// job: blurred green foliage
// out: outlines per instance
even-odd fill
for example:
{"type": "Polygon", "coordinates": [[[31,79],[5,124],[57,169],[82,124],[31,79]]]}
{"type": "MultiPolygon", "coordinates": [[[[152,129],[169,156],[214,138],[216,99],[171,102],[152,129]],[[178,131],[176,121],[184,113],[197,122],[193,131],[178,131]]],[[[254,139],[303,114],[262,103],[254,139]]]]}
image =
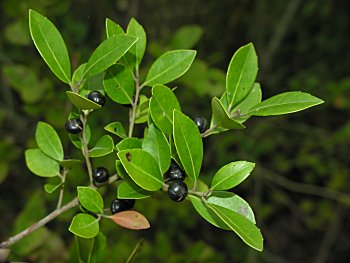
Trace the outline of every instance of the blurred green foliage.
{"type": "MultiPolygon", "coordinates": [[[[259,78],[267,97],[288,90],[301,90],[312,93],[326,101],[323,106],[291,116],[249,120],[246,130],[226,133],[206,138],[203,173],[212,175],[216,168],[231,161],[246,159],[257,163],[257,168],[249,180],[238,189],[238,194],[247,199],[257,213],[259,225],[266,239],[264,253],[258,254],[243,245],[237,237],[209,225],[198,216],[192,216],[194,211],[189,204],[174,204],[162,195],[136,204],[136,208],[147,216],[152,226],[150,230],[137,233],[119,228],[106,222],[102,227],[108,238],[105,262],[123,262],[141,237],[145,240],[137,262],[346,262],[349,256],[350,230],[347,226],[349,206],[349,171],[350,127],[349,116],[350,84],[349,73],[350,49],[348,1],[315,0],[307,1],[290,0],[228,1],[166,1],[134,1],[4,0],[0,4],[0,63],[1,76],[0,117],[0,203],[1,219],[0,238],[4,239],[29,225],[48,211],[54,209],[57,193],[50,195],[43,191],[44,181],[32,176],[24,164],[24,150],[34,144],[34,132],[37,121],[42,120],[49,122],[59,131],[65,149],[73,158],[79,154],[70,143],[62,127],[72,107],[66,100],[65,91],[40,58],[29,38],[28,9],[33,8],[50,17],[61,31],[73,58],[73,66],[86,61],[88,54],[104,36],[104,18],[108,17],[124,26],[134,16],[143,24],[148,35],[149,49],[141,70],[146,71],[153,59],[165,51],[177,48],[193,48],[198,50],[198,57],[188,73],[177,82],[179,100],[188,114],[210,117],[210,97],[220,94],[224,88],[226,68],[233,53],[238,47],[251,41],[256,45],[260,60],[259,78]],[[186,36],[187,42],[179,41],[179,35],[186,36]]],[[[74,240],[67,229],[71,217],[77,211],[69,211],[53,222],[15,245],[12,251],[12,259],[34,262],[75,262],[74,240]]],[[[92,137],[91,146],[104,133],[103,127],[111,121],[127,121],[127,109],[106,103],[106,109],[91,116],[92,137]]],[[[82,168],[76,167],[67,181],[68,186],[74,186],[84,181],[82,168]]],[[[94,160],[94,165],[103,165],[113,171],[115,163],[108,156],[94,160]]],[[[102,77],[98,76],[86,85],[91,89],[102,89],[102,77]]],[[[109,203],[117,194],[107,188],[105,203],[109,203]]]]}

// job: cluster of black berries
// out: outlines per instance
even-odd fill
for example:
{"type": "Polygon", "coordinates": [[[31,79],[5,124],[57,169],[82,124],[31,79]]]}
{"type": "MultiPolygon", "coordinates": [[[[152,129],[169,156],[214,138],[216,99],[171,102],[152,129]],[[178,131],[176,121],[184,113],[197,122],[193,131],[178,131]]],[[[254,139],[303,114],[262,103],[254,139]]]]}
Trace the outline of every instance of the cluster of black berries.
{"type": "MultiPolygon", "coordinates": [[[[82,132],[83,130],[83,125],[82,121],[78,118],[71,118],[73,119],[69,119],[65,124],[65,127],[66,131],[72,134],[78,134],[82,132]]],[[[102,106],[104,105],[106,101],[105,96],[98,91],[91,91],[87,96],[88,99],[102,106]]]]}
{"type": "Polygon", "coordinates": [[[168,194],[169,198],[177,202],[180,202],[184,200],[188,194],[188,188],[186,184],[184,182],[185,176],[186,178],[186,173],[180,168],[176,162],[172,162],[170,168],[168,172],[169,180],[170,178],[170,183],[168,189],[168,194]]]}

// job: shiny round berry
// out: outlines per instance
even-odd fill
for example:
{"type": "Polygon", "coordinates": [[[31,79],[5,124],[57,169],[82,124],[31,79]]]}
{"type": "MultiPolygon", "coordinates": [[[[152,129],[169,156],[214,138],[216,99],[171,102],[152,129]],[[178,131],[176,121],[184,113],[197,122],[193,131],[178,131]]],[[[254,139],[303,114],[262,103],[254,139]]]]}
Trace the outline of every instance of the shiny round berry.
{"type": "Polygon", "coordinates": [[[88,99],[102,106],[104,105],[106,101],[105,96],[98,91],[91,91],[87,96],[88,99]]]}
{"type": "Polygon", "coordinates": [[[104,183],[108,181],[109,177],[109,171],[105,168],[103,167],[99,167],[95,169],[93,173],[93,181],[97,183],[104,183]]]}
{"type": "Polygon", "coordinates": [[[125,206],[125,202],[122,202],[125,200],[120,199],[116,199],[112,202],[110,210],[111,210],[112,215],[113,214],[117,213],[123,211],[127,210],[126,209],[125,206]]]}
{"type": "Polygon", "coordinates": [[[207,120],[203,117],[196,117],[194,120],[194,121],[198,128],[200,132],[201,133],[202,133],[207,130],[207,126],[208,124],[207,120]]]}
{"type": "Polygon", "coordinates": [[[186,197],[188,193],[188,189],[186,184],[183,181],[179,180],[175,180],[169,185],[168,192],[168,197],[174,201],[179,202],[183,201],[186,197]]]}
{"type": "Polygon", "coordinates": [[[82,121],[78,118],[73,118],[69,120],[65,123],[65,130],[70,133],[73,134],[78,134],[82,132],[83,130],[83,125],[82,121]]]}
{"type": "Polygon", "coordinates": [[[171,166],[169,174],[171,179],[174,180],[181,180],[183,181],[185,179],[186,175],[186,173],[178,167],[174,167],[173,169],[171,166]]]}
{"type": "Polygon", "coordinates": [[[135,199],[124,199],[121,201],[124,201],[125,209],[128,210],[133,208],[135,204],[135,199]]]}

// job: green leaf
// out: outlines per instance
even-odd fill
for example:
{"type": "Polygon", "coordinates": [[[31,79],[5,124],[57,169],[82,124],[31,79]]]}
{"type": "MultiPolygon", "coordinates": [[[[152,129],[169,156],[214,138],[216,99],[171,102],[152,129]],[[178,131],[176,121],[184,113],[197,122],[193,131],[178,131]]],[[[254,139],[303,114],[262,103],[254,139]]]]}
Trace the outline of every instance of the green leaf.
{"type": "Polygon", "coordinates": [[[45,17],[33,10],[29,10],[29,24],[31,36],[36,47],[42,57],[46,63],[50,68],[55,75],[62,81],[69,84],[71,79],[71,68],[70,61],[67,49],[63,39],[61,35],[53,23],[45,17]]]}
{"type": "Polygon", "coordinates": [[[216,205],[221,206],[234,211],[244,216],[248,219],[253,223],[256,224],[255,219],[254,212],[246,201],[237,195],[231,192],[223,191],[213,191],[209,196],[207,199],[207,203],[213,204],[216,205]]]}
{"type": "Polygon", "coordinates": [[[126,138],[122,140],[118,143],[117,142],[116,146],[115,146],[118,151],[126,150],[131,149],[141,149],[142,141],[141,139],[132,137],[130,138],[126,138]]]}
{"type": "Polygon", "coordinates": [[[142,199],[150,197],[152,193],[143,189],[136,184],[131,180],[128,180],[124,181],[118,186],[117,193],[118,198],[123,199],[142,199]]]}
{"type": "Polygon", "coordinates": [[[200,171],[202,163],[203,155],[203,148],[202,139],[197,126],[195,125],[194,121],[187,116],[180,112],[175,109],[173,115],[174,124],[173,129],[174,141],[177,152],[186,173],[190,179],[194,180],[198,178],[200,171]]]}
{"type": "Polygon", "coordinates": [[[52,184],[48,183],[44,185],[44,188],[46,192],[51,194],[52,193],[54,192],[61,187],[62,183],[61,181],[60,183],[56,184],[52,184]]]}
{"type": "Polygon", "coordinates": [[[96,213],[103,214],[103,210],[104,206],[102,197],[98,191],[89,187],[78,186],[77,189],[79,202],[83,207],[89,211],[96,213]]]}
{"type": "Polygon", "coordinates": [[[163,177],[160,171],[157,163],[152,156],[148,153],[140,149],[132,149],[130,150],[125,150],[118,152],[118,156],[123,165],[125,169],[128,173],[135,183],[144,189],[150,191],[155,191],[160,189],[163,185],[163,177]]]}
{"type": "Polygon", "coordinates": [[[129,23],[127,29],[127,35],[132,36],[138,38],[138,39],[134,46],[131,47],[128,53],[130,53],[130,54],[135,61],[135,62],[131,64],[135,64],[135,65],[137,69],[141,62],[145,52],[147,39],[146,38],[146,34],[142,26],[133,18],[132,18],[129,23]]]}
{"type": "Polygon", "coordinates": [[[84,63],[82,64],[75,70],[73,74],[72,81],[73,85],[79,85],[81,88],[83,77],[83,76],[85,69],[87,63],[84,63]]]}
{"type": "Polygon", "coordinates": [[[150,100],[150,110],[151,116],[154,122],[161,131],[168,135],[172,134],[173,124],[173,110],[175,109],[181,111],[180,105],[175,95],[172,90],[167,87],[163,85],[155,85],[152,89],[152,97],[150,100]]]}
{"type": "Polygon", "coordinates": [[[88,214],[87,214],[80,213],[73,217],[70,227],[69,225],[69,231],[78,236],[84,238],[92,238],[98,235],[99,231],[99,220],[88,214]]]}
{"type": "Polygon", "coordinates": [[[150,225],[147,219],[141,214],[135,211],[123,211],[115,214],[109,217],[112,220],[117,224],[125,228],[135,230],[139,230],[146,229],[150,228],[150,225]]]}
{"type": "Polygon", "coordinates": [[[300,92],[285,92],[287,93],[282,93],[265,100],[251,108],[247,114],[251,115],[260,116],[265,116],[278,115],[290,113],[297,112],[316,105],[322,104],[324,101],[318,98],[306,93],[300,92]]]}
{"type": "Polygon", "coordinates": [[[115,165],[118,176],[119,177],[120,177],[127,180],[129,177],[129,175],[127,173],[120,160],[116,160],[115,165]]]}
{"type": "Polygon", "coordinates": [[[50,157],[58,161],[64,160],[63,159],[64,155],[63,151],[63,147],[60,139],[57,133],[53,127],[49,124],[44,122],[38,122],[36,129],[35,138],[36,138],[36,142],[41,151],[43,152],[50,157]]]}
{"type": "Polygon", "coordinates": [[[124,66],[120,64],[115,64],[108,69],[104,77],[103,84],[105,90],[108,96],[115,102],[122,104],[131,104],[135,88],[134,87],[134,82],[132,73],[129,69],[124,66]]]}
{"type": "Polygon", "coordinates": [[[104,156],[112,152],[113,152],[114,147],[114,143],[112,137],[108,135],[104,135],[98,140],[96,144],[93,148],[89,150],[89,157],[93,158],[98,157],[104,156]]]}
{"type": "Polygon", "coordinates": [[[115,22],[108,18],[106,18],[105,24],[106,28],[106,32],[107,38],[109,38],[115,35],[125,34],[125,33],[121,26],[115,23],[115,22]]]}
{"type": "Polygon", "coordinates": [[[108,68],[121,58],[137,40],[136,38],[130,36],[124,35],[114,35],[102,42],[96,49],[91,56],[87,63],[84,73],[84,77],[87,78],[102,72],[108,68]]]}
{"type": "Polygon", "coordinates": [[[208,203],[209,208],[211,208],[222,220],[224,222],[229,226],[231,230],[235,232],[246,244],[259,251],[263,251],[263,239],[262,235],[260,231],[250,220],[238,213],[234,211],[228,209],[224,207],[219,206],[208,203]]]}
{"type": "Polygon", "coordinates": [[[197,25],[189,25],[181,27],[179,30],[176,31],[171,40],[171,45],[173,49],[188,49],[193,47],[197,44],[199,40],[202,35],[203,31],[201,27],[197,25]]]}
{"type": "Polygon", "coordinates": [[[259,83],[255,83],[252,89],[245,99],[235,107],[232,111],[232,112],[237,114],[237,116],[233,117],[235,120],[241,123],[245,122],[246,120],[250,118],[250,115],[247,115],[250,109],[262,101],[262,91],[259,83]]]}
{"type": "Polygon", "coordinates": [[[63,160],[59,162],[60,166],[61,166],[65,168],[70,169],[76,166],[81,165],[82,161],[78,159],[66,159],[64,160],[63,160]]]}
{"type": "Polygon", "coordinates": [[[236,186],[246,179],[250,174],[254,168],[256,164],[244,161],[235,161],[237,162],[232,162],[222,167],[214,176],[212,180],[211,189],[214,190],[227,190],[232,188],[236,186]]]}
{"type": "Polygon", "coordinates": [[[94,241],[94,245],[92,253],[92,258],[91,262],[93,263],[96,262],[104,262],[105,250],[107,244],[107,240],[105,236],[104,236],[102,232],[99,232],[97,236],[95,237],[94,241]]]}
{"type": "Polygon", "coordinates": [[[176,50],[167,52],[161,56],[154,62],[149,71],[145,81],[144,85],[151,86],[158,84],[165,84],[174,80],[178,78],[184,74],[190,67],[196,55],[196,51],[192,50],[176,50]]]}
{"type": "Polygon", "coordinates": [[[244,125],[236,121],[228,115],[228,114],[224,108],[221,101],[218,98],[214,97],[211,102],[212,106],[213,116],[212,125],[226,129],[244,129],[245,127],[244,125]]]}
{"type": "Polygon", "coordinates": [[[74,106],[81,110],[89,110],[98,109],[102,107],[102,106],[76,93],[70,91],[66,91],[66,93],[69,99],[74,106]]]}
{"type": "Polygon", "coordinates": [[[139,98],[139,102],[136,108],[136,110],[135,123],[138,124],[143,123],[148,121],[149,117],[149,98],[148,98],[144,95],[140,95],[139,98]]]}
{"type": "Polygon", "coordinates": [[[29,149],[25,151],[25,158],[27,166],[31,172],[39,176],[44,177],[51,177],[58,176],[60,173],[59,163],[53,159],[44,154],[40,149],[29,149]]]}
{"type": "Polygon", "coordinates": [[[257,56],[253,45],[254,44],[250,43],[238,49],[231,59],[227,72],[226,81],[226,88],[228,101],[230,110],[232,109],[246,97],[250,91],[254,83],[258,70],[258,65],[257,56]]]}
{"type": "Polygon", "coordinates": [[[124,128],[122,124],[123,123],[118,122],[114,122],[109,124],[104,127],[105,130],[118,136],[121,138],[126,138],[127,136],[124,128]]]}
{"type": "Polygon", "coordinates": [[[171,160],[170,146],[164,134],[157,128],[152,124],[149,127],[147,134],[144,139],[142,143],[142,150],[143,150],[151,154],[158,164],[161,172],[163,174],[169,169],[171,160]]]}

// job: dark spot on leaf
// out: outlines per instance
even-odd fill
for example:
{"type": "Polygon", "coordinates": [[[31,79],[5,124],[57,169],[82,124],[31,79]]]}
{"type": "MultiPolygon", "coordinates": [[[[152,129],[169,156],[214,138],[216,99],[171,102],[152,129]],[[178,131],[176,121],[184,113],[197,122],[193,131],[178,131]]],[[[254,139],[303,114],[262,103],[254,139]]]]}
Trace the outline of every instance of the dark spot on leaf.
{"type": "Polygon", "coordinates": [[[132,158],[132,154],[129,152],[127,152],[125,156],[126,156],[126,159],[130,162],[132,158]]]}

